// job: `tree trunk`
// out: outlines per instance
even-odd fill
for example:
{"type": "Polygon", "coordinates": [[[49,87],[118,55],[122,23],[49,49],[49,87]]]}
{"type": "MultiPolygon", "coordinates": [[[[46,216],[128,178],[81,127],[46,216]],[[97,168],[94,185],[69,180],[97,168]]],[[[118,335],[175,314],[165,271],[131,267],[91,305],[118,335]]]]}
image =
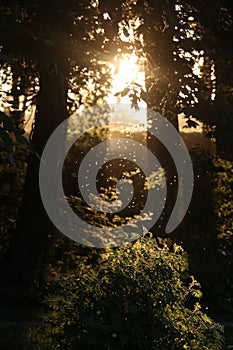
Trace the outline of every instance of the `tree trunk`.
{"type": "MultiPolygon", "coordinates": [[[[49,234],[51,230],[52,225],[45,211],[41,200],[39,188],[39,170],[40,160],[35,155],[31,155],[29,161],[25,183],[22,203],[19,220],[17,226],[12,242],[3,260],[2,267],[4,279],[3,283],[7,284],[11,283],[26,286],[38,285],[41,265],[45,258],[49,234]]],[[[40,88],[35,119],[35,125],[32,142],[39,155],[41,155],[44,147],[48,139],[56,127],[67,118],[67,110],[66,106],[67,92],[67,65],[65,59],[63,63],[58,65],[54,63],[39,65],[40,83],[40,88]]]]}

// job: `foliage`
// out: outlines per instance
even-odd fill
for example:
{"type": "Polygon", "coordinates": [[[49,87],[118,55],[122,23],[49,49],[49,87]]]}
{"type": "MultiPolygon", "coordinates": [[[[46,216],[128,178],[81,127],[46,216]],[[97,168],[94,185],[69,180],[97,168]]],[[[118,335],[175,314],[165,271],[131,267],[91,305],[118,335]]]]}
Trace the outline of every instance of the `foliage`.
{"type": "MultiPolygon", "coordinates": [[[[35,95],[31,96],[31,91],[21,91],[24,98],[27,93],[34,99],[35,111],[35,121],[33,125],[31,140],[36,151],[40,156],[49,137],[56,127],[67,118],[68,114],[75,105],[76,108],[85,103],[89,105],[104,97],[109,83],[109,66],[103,60],[105,51],[104,46],[105,37],[101,28],[101,15],[97,6],[89,1],[65,0],[48,2],[39,0],[33,2],[27,0],[23,1],[0,1],[0,17],[3,27],[8,25],[8,30],[0,33],[1,60],[12,67],[13,81],[17,76],[17,81],[9,92],[16,99],[15,92],[26,75],[31,86],[36,86],[35,95]],[[78,96],[72,95],[72,80],[75,90],[79,92],[78,96]],[[80,100],[67,103],[68,97],[80,100]],[[91,83],[94,88],[93,93],[89,94],[91,83]],[[7,32],[9,36],[3,34],[7,32]]],[[[51,226],[49,219],[45,211],[40,197],[38,176],[39,160],[35,155],[30,158],[24,189],[23,199],[17,227],[12,241],[4,257],[1,267],[4,272],[4,283],[14,282],[24,284],[35,284],[39,277],[36,272],[44,254],[51,226]],[[23,270],[25,279],[17,272],[23,270]],[[30,235],[29,228],[33,227],[33,235],[30,235]]],[[[7,134],[3,131],[3,137],[7,134]]]]}
{"type": "Polygon", "coordinates": [[[204,153],[202,154],[192,154],[192,158],[195,176],[194,181],[194,191],[189,210],[183,222],[183,227],[178,228],[175,239],[182,243],[189,256],[189,265],[191,271],[201,283],[204,294],[204,304],[209,308],[212,313],[233,313],[232,304],[233,281],[232,260],[233,262],[232,248],[232,184],[233,178],[231,162],[220,158],[214,158],[204,153]]]}
{"type": "MultiPolygon", "coordinates": [[[[53,2],[49,8],[44,1],[17,1],[12,3],[1,2],[1,24],[3,28],[0,39],[2,60],[9,63],[11,59],[15,66],[21,66],[19,76],[22,75],[23,67],[29,66],[32,71],[45,64],[44,56],[58,67],[62,57],[69,61],[69,90],[77,95],[75,99],[69,96],[68,105],[71,110],[83,104],[89,105],[101,101],[110,85],[110,72],[108,64],[117,53],[135,53],[139,56],[146,58],[146,91],[135,85],[130,97],[135,106],[140,99],[144,99],[150,107],[154,108],[173,121],[179,112],[185,112],[188,126],[196,127],[196,122],[191,118],[194,116],[210,125],[212,129],[211,134],[217,137],[219,145],[230,147],[232,138],[223,135],[229,130],[230,136],[232,121],[231,86],[232,42],[231,37],[232,21],[232,6],[229,1],[217,0],[213,2],[189,1],[134,1],[130,0],[120,1],[108,1],[102,0],[98,2],[69,0],[65,1],[53,2]],[[194,72],[194,66],[203,59],[199,74],[194,72]],[[87,80],[92,81],[94,92],[90,92],[87,80]],[[129,40],[131,28],[134,28],[133,40],[129,40]],[[216,16],[216,26],[213,26],[213,20],[216,16]],[[83,90],[89,90],[87,95],[83,90]]],[[[132,87],[127,90],[132,91],[132,87]]]]}
{"type": "MultiPolygon", "coordinates": [[[[32,85],[35,94],[39,73],[46,71],[47,75],[43,81],[46,86],[52,74],[62,75],[69,83],[68,107],[71,111],[82,104],[90,105],[103,100],[109,87],[110,70],[108,64],[118,51],[131,53],[135,51],[141,56],[145,53],[148,60],[146,83],[148,92],[142,91],[140,96],[131,96],[134,105],[140,98],[145,99],[149,106],[155,108],[171,120],[179,112],[186,112],[189,125],[195,125],[191,119],[192,115],[217,128],[218,141],[227,129],[232,130],[231,78],[232,50],[229,39],[232,26],[231,2],[219,0],[208,4],[198,1],[180,2],[182,10],[178,11],[174,9],[178,1],[99,1],[99,6],[93,6],[93,1],[52,1],[49,5],[44,1],[0,1],[0,61],[10,66],[18,80],[11,92],[16,98],[18,86],[23,96],[32,85]],[[119,40],[118,26],[123,24],[123,31],[126,38],[128,29],[138,15],[141,20],[137,29],[134,43],[119,40]],[[193,66],[196,61],[195,50],[203,52],[204,64],[201,77],[192,73],[193,66]],[[216,64],[217,84],[217,99],[210,100],[215,87],[215,79],[211,79],[211,70],[216,64]],[[217,13],[217,25],[213,27],[213,19],[217,13]],[[105,12],[109,12],[109,19],[102,18],[105,12]],[[192,56],[185,60],[184,53],[188,53],[192,56]],[[194,104],[194,91],[199,103],[194,104]],[[94,89],[90,94],[90,80],[94,89]],[[139,38],[143,33],[144,43],[139,38]],[[24,88],[18,85],[25,81],[24,88]],[[187,36],[194,29],[194,35],[187,36]],[[72,93],[77,94],[74,101],[72,93]]],[[[93,341],[89,348],[103,345],[97,342],[103,338],[107,348],[145,348],[144,341],[149,349],[161,347],[172,349],[188,348],[193,349],[218,349],[215,335],[217,331],[214,324],[202,314],[197,305],[190,311],[181,295],[197,293],[196,285],[192,288],[181,283],[178,269],[172,264],[179,261],[179,256],[154,247],[148,254],[143,242],[137,251],[138,243],[129,248],[129,255],[123,248],[111,253],[100,268],[91,269],[80,277],[74,276],[59,282],[61,290],[54,304],[56,319],[51,316],[51,328],[47,330],[51,334],[54,324],[57,332],[53,337],[66,349],[84,345],[87,340],[93,341]]],[[[225,285],[232,289],[232,256],[231,197],[229,176],[231,175],[230,164],[219,161],[210,169],[214,172],[206,177],[210,182],[215,172],[214,188],[201,184],[198,192],[205,191],[206,198],[196,196],[196,216],[188,223],[189,234],[186,238],[202,273],[202,281],[209,290],[220,292],[225,285]],[[214,209],[217,216],[209,218],[214,209]]],[[[8,115],[0,113],[0,132],[1,146],[9,153],[11,164],[15,162],[12,157],[15,139],[27,144],[20,128],[16,127],[8,115]]],[[[14,205],[5,217],[6,208],[2,206],[4,234],[9,230],[11,220],[15,221],[22,183],[21,177],[14,190],[14,205]]],[[[8,192],[12,197],[11,176],[6,156],[3,152],[1,175],[7,180],[0,192],[8,206],[9,201],[8,192]]],[[[232,138],[222,138],[221,142],[231,144],[232,138]]],[[[18,251],[15,268],[18,264],[22,252],[18,251]]],[[[54,128],[60,121],[51,119],[54,128]]],[[[47,122],[49,118],[42,118],[42,125],[47,122]]],[[[45,109],[51,106],[44,100],[45,109]]],[[[190,258],[192,269],[194,259],[190,258]]],[[[45,141],[43,133],[39,137],[45,141]]],[[[38,232],[46,230],[43,226],[38,232]]],[[[26,169],[22,166],[22,175],[26,169]]],[[[35,218],[30,215],[33,223],[35,218]]]]}
{"type": "Polygon", "coordinates": [[[231,36],[233,23],[233,15],[232,2],[226,0],[204,1],[163,1],[125,1],[124,18],[125,29],[127,29],[127,24],[134,20],[140,20],[140,24],[135,30],[135,35],[131,45],[138,54],[146,58],[145,72],[146,76],[146,92],[142,88],[140,93],[134,93],[135,104],[141,99],[145,100],[150,108],[155,109],[176,124],[177,113],[184,113],[188,127],[196,127],[197,123],[194,117],[211,127],[210,136],[216,138],[219,151],[231,154],[233,134],[232,124],[232,73],[233,49],[231,36]],[[143,35],[143,42],[138,39],[143,35]]]}
{"type": "Polygon", "coordinates": [[[206,76],[197,94],[198,102],[192,112],[198,119],[203,121],[212,127],[212,134],[216,137],[219,153],[227,157],[231,156],[232,150],[233,121],[232,116],[232,75],[233,49],[232,40],[233,18],[233,11],[232,2],[227,0],[219,0],[203,2],[190,0],[189,6],[193,13],[198,28],[201,28],[202,36],[201,44],[204,51],[204,64],[201,70],[203,76],[206,76]],[[214,24],[212,19],[215,18],[214,24]]]}
{"type": "MultiPolygon", "coordinates": [[[[213,182],[213,191],[215,198],[215,213],[217,216],[217,221],[218,239],[224,239],[230,243],[233,236],[233,224],[232,220],[233,212],[233,171],[231,162],[223,159],[219,158],[213,161],[214,169],[215,170],[213,182]]],[[[231,251],[232,247],[228,250],[231,251]]]]}
{"type": "Polygon", "coordinates": [[[184,282],[184,272],[187,267],[187,259],[181,247],[175,245],[172,252],[165,246],[159,248],[155,239],[143,238],[135,243],[126,245],[119,249],[105,251],[102,255],[102,260],[95,268],[86,266],[81,275],[73,275],[61,276],[57,281],[53,290],[46,300],[50,311],[45,316],[47,327],[45,333],[49,348],[62,349],[155,349],[178,349],[209,349],[213,350],[222,349],[222,342],[221,327],[215,323],[200,310],[199,299],[201,295],[199,285],[193,278],[190,283],[184,282]]]}
{"type": "Polygon", "coordinates": [[[14,150],[17,146],[17,142],[19,147],[19,145],[21,145],[28,147],[27,148],[32,150],[32,147],[29,141],[24,135],[25,131],[17,125],[12,117],[0,111],[0,149],[1,149],[7,152],[9,159],[10,164],[15,167],[16,167],[16,165],[14,157],[14,150]]]}
{"type": "MultiPolygon", "coordinates": [[[[225,297],[228,301],[230,305],[232,305],[233,281],[233,242],[233,223],[232,219],[233,215],[233,177],[232,162],[222,159],[218,159],[213,161],[214,169],[214,177],[212,182],[214,199],[214,211],[216,220],[216,224],[218,244],[218,250],[221,255],[221,277],[219,280],[220,283],[219,290],[222,286],[225,293],[225,297]]],[[[233,312],[233,308],[231,306],[231,311],[233,312]]]]}
{"type": "Polygon", "coordinates": [[[0,210],[1,221],[0,230],[0,256],[2,256],[10,242],[10,240],[12,233],[15,228],[21,202],[22,198],[23,186],[26,170],[26,161],[28,154],[28,150],[21,145],[17,144],[13,141],[12,147],[15,160],[13,165],[9,164],[9,160],[8,155],[6,151],[2,149],[0,151],[0,179],[1,183],[0,192],[1,203],[0,210]]]}
{"type": "MultiPolygon", "coordinates": [[[[49,7],[45,1],[33,1],[0,2],[1,15],[0,15],[2,30],[0,34],[0,58],[1,68],[5,71],[10,68],[13,79],[12,88],[8,94],[13,96],[14,102],[20,95],[25,97],[25,105],[32,103],[38,107],[38,92],[41,88],[41,81],[46,77],[48,81],[53,76],[62,76],[67,85],[64,97],[67,109],[71,113],[78,108],[81,104],[86,105],[94,104],[103,100],[110,86],[110,69],[107,62],[103,57],[110,52],[105,50],[104,43],[106,39],[102,29],[102,15],[99,9],[89,1],[81,1],[70,0],[66,1],[52,2],[49,7]]],[[[46,122],[44,121],[44,129],[46,129],[46,122]]],[[[52,100],[53,92],[50,94],[52,100]]],[[[44,100],[44,105],[48,104],[44,100]]],[[[58,96],[62,99],[62,95],[58,96]]]]}

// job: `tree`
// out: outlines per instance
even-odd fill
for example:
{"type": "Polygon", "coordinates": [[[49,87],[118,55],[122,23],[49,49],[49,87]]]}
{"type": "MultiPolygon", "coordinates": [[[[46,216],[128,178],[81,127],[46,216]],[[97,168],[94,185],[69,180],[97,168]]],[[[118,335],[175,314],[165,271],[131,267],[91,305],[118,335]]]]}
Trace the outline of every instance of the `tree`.
{"type": "MultiPolygon", "coordinates": [[[[80,2],[74,1],[53,1],[48,5],[46,1],[40,0],[34,2],[24,1],[2,3],[2,10],[4,22],[8,30],[9,36],[2,38],[1,43],[6,54],[18,60],[23,59],[26,65],[30,65],[39,77],[40,90],[38,96],[35,122],[32,139],[32,143],[37,155],[31,155],[24,187],[24,192],[18,225],[9,249],[4,258],[2,268],[5,272],[4,276],[8,282],[32,285],[36,280],[38,284],[38,265],[45,259],[46,246],[51,228],[51,224],[43,207],[39,191],[39,158],[49,137],[56,127],[67,118],[67,98],[70,72],[72,67],[78,66],[79,72],[85,67],[90,71],[95,72],[99,71],[98,79],[101,80],[109,74],[107,69],[101,71],[99,61],[101,48],[104,38],[102,34],[98,20],[99,12],[94,3],[87,1],[80,2]]],[[[80,75],[80,83],[75,85],[81,86],[87,79],[88,73],[80,75]]]]}
{"type": "MultiPolygon", "coordinates": [[[[212,126],[216,125],[216,136],[219,144],[224,129],[222,121],[229,125],[232,104],[227,104],[227,111],[224,117],[218,122],[217,116],[227,100],[230,90],[227,73],[230,63],[225,70],[220,54],[220,49],[216,51],[216,42],[220,43],[220,37],[223,32],[228,39],[226,44],[230,49],[229,29],[232,24],[230,20],[232,11],[230,3],[226,1],[215,1],[212,7],[211,18],[207,6],[200,2],[166,1],[125,0],[120,2],[104,0],[96,1],[52,1],[49,6],[44,0],[31,1],[17,1],[1,1],[1,22],[2,30],[1,44],[4,50],[3,54],[14,58],[15,62],[14,76],[22,76],[22,67],[29,67],[39,79],[40,91],[38,95],[36,118],[32,141],[38,155],[42,153],[45,143],[57,125],[67,117],[67,99],[69,89],[73,90],[78,97],[78,102],[68,99],[68,103],[70,107],[84,103],[79,90],[91,74],[100,94],[91,94],[91,99],[84,102],[88,104],[95,103],[105,95],[105,89],[110,85],[108,80],[103,90],[103,77],[108,78],[107,61],[118,52],[125,53],[134,53],[146,59],[146,92],[140,87],[129,93],[132,103],[137,109],[137,102],[143,98],[149,107],[157,110],[177,126],[177,113],[185,112],[188,126],[195,126],[193,116],[212,126]],[[194,64],[203,56],[206,62],[201,69],[202,75],[194,74],[194,64]],[[220,10],[219,25],[212,33],[211,29],[212,17],[220,10]],[[139,22],[134,28],[134,42],[128,41],[129,31],[135,21],[139,22]],[[222,67],[216,70],[217,82],[217,90],[215,91],[215,79],[211,75],[214,65],[222,67]],[[124,34],[125,40],[120,39],[120,32],[124,34]],[[24,62],[18,72],[19,62],[24,62]],[[101,69],[101,64],[105,65],[105,71],[101,69]],[[71,72],[73,81],[69,80],[71,72]],[[217,97],[213,99],[214,92],[217,97]]],[[[23,280],[32,281],[39,257],[43,256],[51,226],[40,199],[38,183],[39,158],[32,154],[25,183],[24,196],[19,223],[11,246],[4,263],[10,280],[22,279],[20,271],[26,271],[23,280]],[[35,205],[30,205],[33,196],[35,205]]],[[[175,172],[174,165],[162,145],[158,144],[163,166],[167,168],[174,191],[171,191],[171,202],[167,210],[169,214],[175,199],[176,184],[174,180],[175,172]]],[[[148,145],[154,147],[155,139],[148,140],[148,145]]]]}
{"type": "Polygon", "coordinates": [[[219,153],[225,153],[230,157],[232,146],[232,101],[231,86],[232,74],[231,69],[233,48],[231,38],[233,18],[232,3],[226,0],[217,0],[213,2],[187,1],[137,1],[131,8],[134,18],[140,18],[142,22],[136,32],[143,34],[143,51],[147,58],[148,69],[146,74],[147,90],[142,96],[150,108],[155,108],[177,126],[177,113],[184,113],[186,118],[188,127],[196,127],[196,123],[193,117],[202,122],[209,128],[209,137],[215,137],[219,153]]]}
{"type": "Polygon", "coordinates": [[[199,103],[194,110],[194,114],[212,127],[212,135],[216,138],[217,150],[219,154],[225,157],[231,158],[233,145],[232,142],[233,129],[232,108],[232,69],[231,69],[233,57],[232,30],[233,28],[233,11],[232,2],[225,0],[217,0],[213,2],[204,5],[200,2],[195,3],[194,8],[199,25],[202,29],[203,33],[203,42],[205,61],[210,63],[209,69],[212,69],[212,84],[210,83],[211,75],[209,72],[210,79],[206,84],[210,91],[208,95],[200,91],[198,95],[199,103]],[[213,20],[215,17],[215,23],[213,20]]]}

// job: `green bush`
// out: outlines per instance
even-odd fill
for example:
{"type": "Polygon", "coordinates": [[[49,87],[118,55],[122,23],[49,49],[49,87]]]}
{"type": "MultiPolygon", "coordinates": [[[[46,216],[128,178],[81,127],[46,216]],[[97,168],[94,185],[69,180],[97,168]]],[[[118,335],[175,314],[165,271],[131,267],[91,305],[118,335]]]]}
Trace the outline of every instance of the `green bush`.
{"type": "Polygon", "coordinates": [[[232,219],[233,215],[233,175],[232,162],[225,160],[219,158],[213,161],[214,166],[213,189],[215,214],[217,218],[217,224],[218,238],[221,242],[220,246],[222,247],[221,254],[226,255],[232,253],[233,243],[233,223],[232,219]]]}
{"type": "Polygon", "coordinates": [[[233,219],[232,221],[233,213],[233,174],[232,163],[233,162],[221,159],[217,159],[213,162],[214,166],[214,171],[212,184],[214,200],[214,209],[218,243],[218,253],[220,253],[219,261],[220,269],[218,284],[216,287],[219,297],[222,301],[225,311],[231,312],[233,314],[233,241],[233,219]]]}
{"type": "MultiPolygon", "coordinates": [[[[161,248],[157,245],[156,240],[151,238],[143,238],[135,243],[113,250],[109,250],[102,254],[102,261],[94,268],[90,266],[85,266],[82,275],[69,275],[60,277],[51,293],[46,300],[49,310],[46,314],[45,318],[47,326],[42,336],[46,338],[49,349],[58,349],[71,350],[75,349],[116,350],[131,349],[156,350],[206,349],[217,350],[223,348],[222,328],[201,311],[199,301],[201,293],[198,283],[192,277],[187,283],[187,258],[181,247],[175,245],[172,252],[165,246],[161,248]]],[[[37,344],[41,350],[41,345],[37,344]]]]}

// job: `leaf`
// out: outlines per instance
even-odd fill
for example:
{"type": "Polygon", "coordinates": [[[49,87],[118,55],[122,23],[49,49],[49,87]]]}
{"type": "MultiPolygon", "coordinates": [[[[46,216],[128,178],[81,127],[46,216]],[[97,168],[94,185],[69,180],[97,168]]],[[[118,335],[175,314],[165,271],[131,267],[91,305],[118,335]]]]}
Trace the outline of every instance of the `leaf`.
{"type": "Polygon", "coordinates": [[[184,127],[185,128],[191,128],[192,127],[196,129],[199,125],[199,123],[193,120],[189,119],[186,121],[187,126],[186,124],[184,127]]]}
{"type": "Polygon", "coordinates": [[[125,88],[125,89],[116,93],[115,92],[115,96],[117,96],[121,95],[122,97],[126,96],[129,92],[130,89],[129,88],[125,88]]]}
{"type": "Polygon", "coordinates": [[[125,28],[123,28],[123,33],[125,37],[129,37],[129,33],[127,29],[125,28]]]}
{"type": "Polygon", "coordinates": [[[129,91],[129,88],[125,88],[121,93],[122,98],[123,97],[127,95],[129,91]]]}

